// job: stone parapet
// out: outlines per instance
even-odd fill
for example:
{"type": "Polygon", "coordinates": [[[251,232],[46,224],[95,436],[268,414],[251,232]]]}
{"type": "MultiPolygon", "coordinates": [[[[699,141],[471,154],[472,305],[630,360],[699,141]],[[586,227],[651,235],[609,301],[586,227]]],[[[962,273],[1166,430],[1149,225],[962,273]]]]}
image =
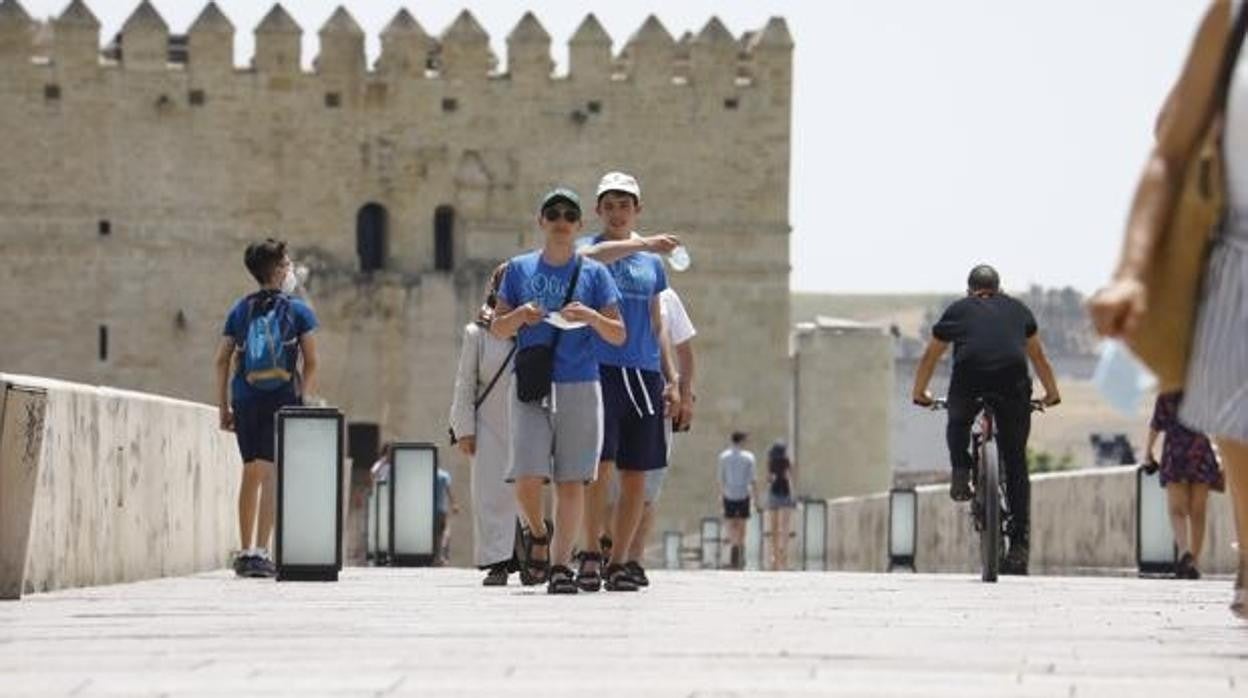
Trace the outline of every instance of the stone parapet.
{"type": "MultiPolygon", "coordinates": [[[[1083,571],[1132,570],[1136,567],[1136,518],[1137,496],[1135,466],[1036,475],[1032,479],[1031,572],[1043,574],[1079,573],[1083,571]]],[[[917,544],[915,562],[918,572],[976,573],[979,569],[978,539],[973,530],[968,505],[955,503],[948,497],[948,485],[918,487],[917,544]]],[[[887,565],[889,502],[887,493],[869,496],[836,499],[829,502],[828,569],[852,571],[886,571],[887,565]]],[[[1235,572],[1234,528],[1229,502],[1224,495],[1210,494],[1202,572],[1228,575],[1235,572]]]]}
{"type": "Polygon", "coordinates": [[[236,504],[241,464],[232,436],[219,430],[215,408],[151,395],[24,376],[0,374],[0,571],[0,598],[19,598],[22,594],[187,574],[224,567],[236,542],[236,504]]]}

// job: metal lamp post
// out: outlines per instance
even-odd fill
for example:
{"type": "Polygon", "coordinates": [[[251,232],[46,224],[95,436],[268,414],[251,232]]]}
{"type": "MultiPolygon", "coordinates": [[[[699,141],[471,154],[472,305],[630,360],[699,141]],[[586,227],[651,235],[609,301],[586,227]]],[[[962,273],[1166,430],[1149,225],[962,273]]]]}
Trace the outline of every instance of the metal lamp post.
{"type": "Polygon", "coordinates": [[[278,581],[336,581],[342,564],[343,492],[344,458],[343,415],[335,408],[285,407],[276,414],[277,509],[276,514],[276,565],[278,581]]]}
{"type": "Polygon", "coordinates": [[[431,566],[436,559],[438,543],[435,539],[436,488],[437,484],[437,447],[430,443],[395,443],[390,472],[390,502],[389,519],[391,554],[391,564],[398,566],[431,566]]]}
{"type": "Polygon", "coordinates": [[[721,534],[722,528],[721,521],[716,517],[706,517],[701,520],[700,532],[701,536],[700,547],[701,554],[700,559],[701,566],[705,568],[718,569],[720,565],[721,551],[721,534]]]}
{"type": "Polygon", "coordinates": [[[1142,468],[1137,468],[1137,486],[1136,530],[1137,536],[1137,559],[1139,574],[1144,575],[1172,573],[1177,560],[1177,551],[1169,518],[1165,489],[1161,486],[1159,471],[1148,472],[1142,468]]]}
{"type": "Polygon", "coordinates": [[[670,570],[679,569],[681,566],[681,549],[683,545],[683,535],[678,531],[670,531],[664,531],[663,540],[664,560],[665,568],[670,570]]]}
{"type": "Polygon", "coordinates": [[[803,503],[802,516],[802,570],[809,570],[814,569],[821,570],[826,570],[827,564],[827,504],[825,500],[819,499],[805,499],[803,503]]]}
{"type": "Polygon", "coordinates": [[[893,488],[889,495],[888,571],[903,568],[914,572],[917,541],[917,492],[912,488],[893,488]]]}

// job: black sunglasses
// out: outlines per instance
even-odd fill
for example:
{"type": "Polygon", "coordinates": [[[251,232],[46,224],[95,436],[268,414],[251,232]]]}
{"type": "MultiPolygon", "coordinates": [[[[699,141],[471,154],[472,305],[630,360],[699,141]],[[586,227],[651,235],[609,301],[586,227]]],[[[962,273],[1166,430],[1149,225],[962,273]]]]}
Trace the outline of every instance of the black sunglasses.
{"type": "Polygon", "coordinates": [[[581,217],[581,212],[576,209],[566,208],[562,209],[553,207],[545,209],[542,213],[544,219],[549,222],[555,222],[562,216],[565,221],[569,223],[575,223],[579,221],[581,217]]]}

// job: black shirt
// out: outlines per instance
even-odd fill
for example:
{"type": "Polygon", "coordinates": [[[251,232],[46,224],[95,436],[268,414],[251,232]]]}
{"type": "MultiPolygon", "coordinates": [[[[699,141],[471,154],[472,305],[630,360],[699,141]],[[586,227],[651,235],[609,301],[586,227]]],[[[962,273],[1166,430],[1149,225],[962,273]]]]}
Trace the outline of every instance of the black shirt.
{"type": "Polygon", "coordinates": [[[1028,376],[1027,341],[1038,332],[1037,323],[1031,311],[1021,302],[1004,294],[997,294],[985,297],[969,296],[952,304],[932,328],[934,338],[954,344],[954,382],[958,383],[973,376],[1028,376]]]}

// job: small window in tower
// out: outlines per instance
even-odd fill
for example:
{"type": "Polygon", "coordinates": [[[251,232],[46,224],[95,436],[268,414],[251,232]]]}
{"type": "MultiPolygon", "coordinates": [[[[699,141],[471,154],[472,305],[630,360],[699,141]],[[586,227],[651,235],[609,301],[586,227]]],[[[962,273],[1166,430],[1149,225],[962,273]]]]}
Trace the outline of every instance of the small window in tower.
{"type": "Polygon", "coordinates": [[[329,92],[325,94],[324,100],[326,108],[339,108],[341,105],[341,94],[337,92],[329,92]]]}
{"type": "Polygon", "coordinates": [[[455,112],[458,108],[458,101],[454,98],[444,98],[442,101],[442,110],[445,112],[455,112]]]}
{"type": "Polygon", "coordinates": [[[200,89],[194,89],[189,92],[188,99],[191,106],[204,106],[206,99],[206,95],[204,90],[200,89]]]}
{"type": "Polygon", "coordinates": [[[735,97],[725,98],[723,103],[725,110],[737,110],[739,106],[739,99],[735,97]]]}
{"type": "Polygon", "coordinates": [[[435,269],[439,271],[453,271],[453,257],[454,223],[455,213],[454,208],[448,205],[441,205],[435,210],[434,223],[434,233],[435,269]]]}
{"type": "Polygon", "coordinates": [[[98,234],[101,236],[109,236],[111,233],[111,222],[108,220],[100,220],[98,223],[98,234]]]}
{"type": "Polygon", "coordinates": [[[587,103],[587,109],[590,114],[597,114],[601,113],[602,107],[602,103],[597,100],[592,100],[587,103]]]}
{"type": "Polygon", "coordinates": [[[100,325],[98,328],[98,355],[100,361],[107,361],[108,357],[108,334],[109,330],[107,325],[100,325]]]}
{"type": "Polygon", "coordinates": [[[57,101],[61,99],[61,87],[56,84],[46,84],[44,87],[44,96],[46,101],[57,101]]]}
{"type": "Polygon", "coordinates": [[[388,212],[381,204],[369,203],[362,207],[357,214],[357,252],[361,272],[368,273],[384,269],[388,252],[388,212]]]}

